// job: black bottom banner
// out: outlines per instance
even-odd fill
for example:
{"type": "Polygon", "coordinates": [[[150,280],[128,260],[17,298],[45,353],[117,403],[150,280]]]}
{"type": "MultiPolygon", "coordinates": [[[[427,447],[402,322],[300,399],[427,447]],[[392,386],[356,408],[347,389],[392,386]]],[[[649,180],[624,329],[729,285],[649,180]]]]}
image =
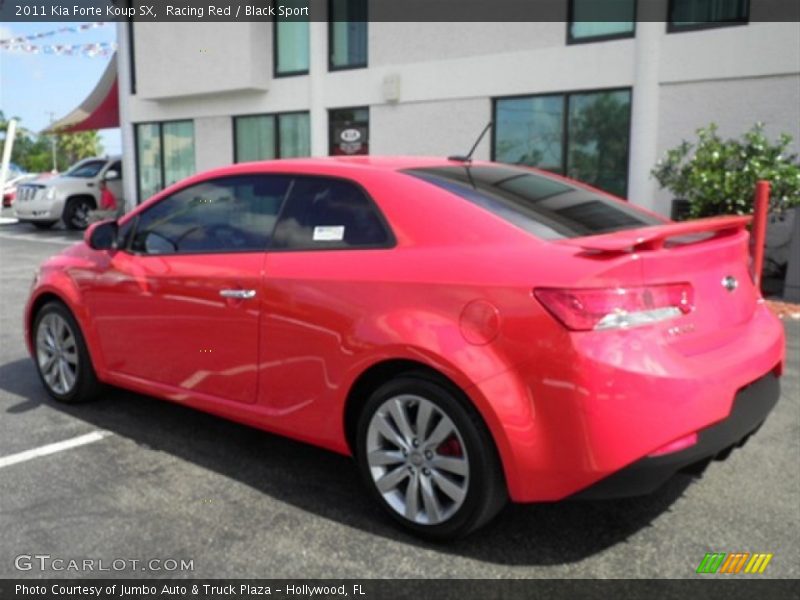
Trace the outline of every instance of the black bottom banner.
{"type": "Polygon", "coordinates": [[[800,598],[800,584],[795,580],[717,579],[698,577],[697,579],[675,580],[574,579],[570,580],[521,579],[509,580],[422,579],[392,580],[367,579],[295,580],[280,579],[200,580],[124,580],[120,579],[0,580],[0,600],[88,600],[92,599],[149,600],[218,600],[315,599],[346,598],[354,600],[391,599],[466,599],[543,598],[549,599],[616,598],[641,598],[649,600],[664,598],[686,599],[693,597],[709,600],[730,600],[738,598],[800,598]]]}

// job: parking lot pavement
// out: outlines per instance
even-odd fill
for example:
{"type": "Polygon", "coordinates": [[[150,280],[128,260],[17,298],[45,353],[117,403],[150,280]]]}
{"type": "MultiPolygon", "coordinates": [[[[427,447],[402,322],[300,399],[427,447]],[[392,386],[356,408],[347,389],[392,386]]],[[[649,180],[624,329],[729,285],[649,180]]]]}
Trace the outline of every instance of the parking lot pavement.
{"type": "Polygon", "coordinates": [[[54,557],[98,560],[167,558],[193,560],[193,571],[175,572],[129,570],[109,575],[161,577],[481,577],[691,577],[706,552],[769,552],[775,555],[763,577],[798,578],[800,571],[800,322],[786,323],[790,343],[782,399],[761,431],[725,462],[712,464],[700,481],[679,475],[652,497],[604,502],[568,502],[507,508],[494,523],[464,540],[444,546],[423,543],[396,530],[365,495],[353,464],[346,458],[225,421],[173,404],[122,391],[111,391],[96,403],[73,407],[57,405],[46,397],[22,342],[21,313],[35,265],[79,235],[62,231],[40,232],[15,224],[0,226],[0,569],[0,577],[84,576],[88,573],[17,571],[14,558],[23,554],[48,554],[54,557]],[[35,457],[22,453],[44,447],[49,453],[35,457]],[[2,458],[15,457],[13,464],[4,465],[2,458]]]}
{"type": "MultiPolygon", "coordinates": [[[[12,241],[27,241],[41,244],[58,245],[66,246],[82,238],[82,232],[66,230],[61,223],[55,224],[52,228],[43,230],[36,229],[33,225],[16,222],[11,209],[6,208],[0,211],[0,239],[6,239],[12,241]]],[[[51,253],[59,250],[51,248],[51,253]]]]}

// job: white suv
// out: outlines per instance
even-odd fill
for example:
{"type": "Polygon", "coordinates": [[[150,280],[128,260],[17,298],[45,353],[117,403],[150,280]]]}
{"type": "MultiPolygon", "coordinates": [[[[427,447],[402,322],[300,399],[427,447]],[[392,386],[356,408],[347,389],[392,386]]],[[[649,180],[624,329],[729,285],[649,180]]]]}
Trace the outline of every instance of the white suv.
{"type": "Polygon", "coordinates": [[[60,176],[45,180],[26,183],[18,186],[14,204],[15,214],[20,222],[29,222],[41,229],[49,228],[61,219],[68,229],[85,229],[89,222],[89,212],[100,207],[101,193],[100,183],[104,181],[116,199],[118,207],[124,206],[121,159],[118,155],[104,158],[87,158],[77,163],[60,176]]]}

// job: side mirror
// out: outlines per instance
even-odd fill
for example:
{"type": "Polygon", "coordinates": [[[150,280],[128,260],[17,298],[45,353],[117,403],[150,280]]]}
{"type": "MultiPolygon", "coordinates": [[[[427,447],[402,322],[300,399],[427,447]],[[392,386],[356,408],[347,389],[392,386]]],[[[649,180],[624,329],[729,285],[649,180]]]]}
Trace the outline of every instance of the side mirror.
{"type": "Polygon", "coordinates": [[[97,250],[106,250],[115,249],[117,245],[118,225],[116,221],[112,220],[107,220],[95,223],[89,226],[85,232],[84,237],[85,243],[91,248],[97,250]]]}
{"type": "Polygon", "coordinates": [[[105,172],[104,179],[107,180],[114,180],[119,178],[120,176],[119,172],[116,170],[112,169],[105,172]]]}

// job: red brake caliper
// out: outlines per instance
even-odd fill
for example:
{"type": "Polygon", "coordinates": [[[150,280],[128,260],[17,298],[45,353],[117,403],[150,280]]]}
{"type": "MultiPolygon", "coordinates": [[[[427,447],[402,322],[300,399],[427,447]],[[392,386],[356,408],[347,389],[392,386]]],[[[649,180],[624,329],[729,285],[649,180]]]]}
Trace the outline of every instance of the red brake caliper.
{"type": "Polygon", "coordinates": [[[437,453],[442,456],[459,457],[463,454],[460,442],[455,435],[451,436],[438,446],[437,453]]]}

